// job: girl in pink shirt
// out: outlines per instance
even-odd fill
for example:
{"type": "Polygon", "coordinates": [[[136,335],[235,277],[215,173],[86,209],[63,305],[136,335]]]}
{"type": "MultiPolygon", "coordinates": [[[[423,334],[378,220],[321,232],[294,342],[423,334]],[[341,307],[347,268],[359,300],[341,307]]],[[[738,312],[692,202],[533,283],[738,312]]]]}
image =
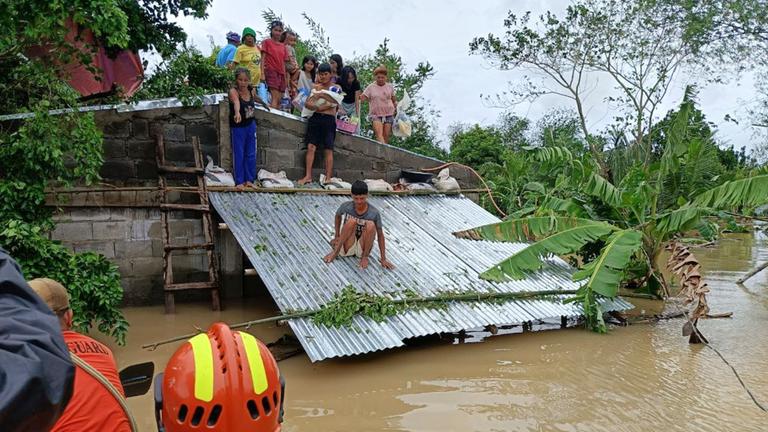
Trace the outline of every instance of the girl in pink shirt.
{"type": "Polygon", "coordinates": [[[374,70],[375,82],[368,85],[361,95],[361,102],[365,101],[369,101],[369,113],[368,120],[371,121],[377,141],[387,144],[390,138],[396,112],[397,101],[395,97],[393,86],[387,82],[387,78],[388,72],[385,66],[381,65],[374,70]]]}

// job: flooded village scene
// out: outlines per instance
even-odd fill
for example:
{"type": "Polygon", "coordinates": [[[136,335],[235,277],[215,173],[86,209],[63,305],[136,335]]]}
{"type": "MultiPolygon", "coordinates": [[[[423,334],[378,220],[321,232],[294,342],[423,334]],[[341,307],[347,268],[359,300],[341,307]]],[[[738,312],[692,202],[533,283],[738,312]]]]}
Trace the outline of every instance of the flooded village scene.
{"type": "Polygon", "coordinates": [[[118,432],[517,431],[767,431],[768,421],[768,6],[767,0],[615,0],[359,2],[348,4],[230,0],[95,0],[87,1],[0,1],[0,290],[0,431],[118,432]]]}

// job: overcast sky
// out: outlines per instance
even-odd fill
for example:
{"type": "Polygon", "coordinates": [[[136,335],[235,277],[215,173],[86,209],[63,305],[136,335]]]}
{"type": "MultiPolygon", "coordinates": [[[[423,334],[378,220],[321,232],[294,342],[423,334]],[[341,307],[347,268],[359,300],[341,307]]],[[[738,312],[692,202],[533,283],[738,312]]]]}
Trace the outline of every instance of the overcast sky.
{"type": "MultiPolygon", "coordinates": [[[[508,82],[518,79],[522,74],[495,70],[481,56],[469,56],[468,44],[475,36],[503,33],[503,20],[510,9],[517,13],[528,11],[538,14],[547,11],[562,12],[569,2],[564,0],[506,0],[461,1],[457,0],[398,0],[394,2],[363,0],[347,3],[335,2],[296,0],[281,2],[257,0],[214,0],[206,20],[179,19],[192,42],[205,53],[210,52],[209,35],[220,45],[225,43],[224,34],[229,30],[240,32],[245,25],[265,31],[261,11],[270,8],[282,16],[289,25],[300,33],[309,34],[301,15],[304,11],[324,27],[334,49],[346,59],[358,54],[372,53],[384,38],[388,38],[393,51],[402,56],[407,66],[413,67],[420,61],[430,61],[437,74],[424,87],[422,96],[442,113],[438,123],[443,141],[447,127],[456,122],[490,124],[495,122],[502,110],[488,105],[480,98],[480,94],[493,94],[505,91],[508,82]]],[[[739,125],[723,121],[725,114],[747,121],[743,107],[750,102],[753,88],[750,78],[746,77],[737,82],[703,89],[699,96],[701,107],[708,119],[719,126],[717,137],[721,143],[752,146],[753,132],[743,120],[739,125]]],[[[589,122],[592,130],[598,130],[612,119],[615,109],[603,101],[610,84],[604,80],[592,79],[595,90],[587,101],[589,122]]],[[[570,108],[568,101],[552,95],[530,103],[514,107],[514,113],[536,120],[551,109],[561,106],[570,108]]],[[[689,77],[681,74],[664,112],[678,103],[689,77]]]]}

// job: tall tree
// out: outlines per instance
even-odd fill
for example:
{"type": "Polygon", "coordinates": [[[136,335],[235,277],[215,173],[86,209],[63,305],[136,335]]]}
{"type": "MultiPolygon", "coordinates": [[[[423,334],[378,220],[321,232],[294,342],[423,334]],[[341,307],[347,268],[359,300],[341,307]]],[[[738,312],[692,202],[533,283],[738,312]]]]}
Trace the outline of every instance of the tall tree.
{"type": "Polygon", "coordinates": [[[530,13],[518,17],[510,12],[504,24],[508,31],[502,36],[490,35],[476,38],[470,44],[471,52],[485,56],[503,69],[520,69],[530,72],[537,80],[526,78],[522,87],[511,93],[512,102],[534,99],[545,94],[560,95],[573,101],[583,133],[604,176],[609,175],[600,144],[590,129],[584,102],[585,94],[591,89],[588,83],[592,79],[608,78],[615,88],[606,101],[619,107],[617,118],[628,132],[632,143],[643,148],[639,154],[648,164],[652,157],[651,137],[659,114],[659,108],[666,98],[677,74],[686,67],[706,70],[703,81],[717,76],[715,66],[701,60],[701,56],[712,40],[702,35],[690,37],[692,25],[687,25],[679,18],[689,13],[689,1],[652,1],[626,2],[618,0],[580,0],[568,7],[563,17],[548,12],[532,22],[530,13]]]}

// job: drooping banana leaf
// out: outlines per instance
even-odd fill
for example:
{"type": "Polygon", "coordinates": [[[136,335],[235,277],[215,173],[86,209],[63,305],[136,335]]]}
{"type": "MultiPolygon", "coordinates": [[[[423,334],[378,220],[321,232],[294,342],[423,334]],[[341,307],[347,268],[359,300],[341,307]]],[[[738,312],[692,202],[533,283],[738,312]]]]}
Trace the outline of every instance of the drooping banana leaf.
{"type": "Polygon", "coordinates": [[[546,195],[546,191],[544,185],[539,182],[530,182],[524,185],[523,188],[525,191],[529,191],[538,193],[542,195],[546,195]]]}
{"type": "Polygon", "coordinates": [[[480,275],[482,279],[500,282],[506,280],[523,279],[529,274],[541,268],[543,259],[552,254],[563,255],[576,252],[586,244],[607,236],[619,228],[603,222],[593,222],[578,226],[562,229],[523,249],[492,267],[480,275]]]}
{"type": "Polygon", "coordinates": [[[657,216],[655,231],[663,236],[693,229],[701,223],[704,216],[711,213],[710,209],[699,207],[683,207],[657,216]]]}
{"type": "Polygon", "coordinates": [[[768,203],[768,175],[760,175],[737,180],[726,182],[695,197],[693,201],[693,205],[713,208],[718,209],[726,209],[741,206],[747,206],[752,207],[768,203]]]}
{"type": "Polygon", "coordinates": [[[606,244],[598,257],[573,275],[573,281],[587,279],[583,287],[596,293],[608,297],[615,297],[623,277],[624,270],[629,264],[633,254],[642,246],[642,233],[635,230],[620,230],[612,233],[608,239],[606,244]]]}
{"type": "Polygon", "coordinates": [[[573,158],[573,153],[566,147],[555,146],[549,147],[528,147],[527,150],[531,150],[535,152],[534,156],[537,161],[544,163],[554,163],[564,161],[571,161],[573,158]]]}
{"type": "Polygon", "coordinates": [[[545,214],[549,211],[577,218],[588,218],[589,214],[580,202],[573,198],[564,199],[553,196],[547,196],[542,201],[537,211],[538,214],[545,214]]]}
{"type": "Polygon", "coordinates": [[[690,128],[689,119],[694,108],[694,104],[696,93],[694,86],[686,86],[683,102],[678,111],[664,131],[667,138],[667,142],[665,147],[664,156],[669,158],[682,156],[687,150],[688,144],[686,138],[690,128]]]}
{"type": "Polygon", "coordinates": [[[584,192],[598,198],[607,204],[617,209],[621,204],[621,192],[612,184],[608,180],[596,173],[591,173],[588,181],[584,186],[584,192]]]}
{"type": "Polygon", "coordinates": [[[588,219],[569,217],[542,216],[538,217],[532,217],[508,219],[501,222],[495,223],[453,233],[456,237],[465,239],[510,242],[533,241],[560,230],[586,225],[594,225],[596,221],[588,219]]]}
{"type": "Polygon", "coordinates": [[[509,214],[505,219],[506,220],[514,219],[518,219],[531,214],[535,212],[536,211],[536,207],[530,206],[529,207],[525,207],[518,210],[514,212],[509,214]]]}

